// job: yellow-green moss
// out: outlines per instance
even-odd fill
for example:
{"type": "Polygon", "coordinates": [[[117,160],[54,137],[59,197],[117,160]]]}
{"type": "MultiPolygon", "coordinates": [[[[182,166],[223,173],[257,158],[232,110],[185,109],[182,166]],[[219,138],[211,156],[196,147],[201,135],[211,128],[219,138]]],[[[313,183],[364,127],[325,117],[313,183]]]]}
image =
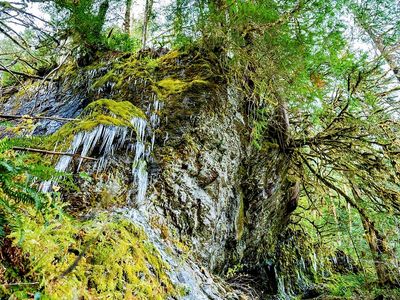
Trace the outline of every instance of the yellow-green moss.
{"type": "MultiPolygon", "coordinates": [[[[53,150],[64,151],[68,149],[76,133],[84,131],[89,131],[100,125],[128,127],[134,130],[131,120],[136,117],[139,118],[146,119],[144,112],[139,108],[127,101],[120,101],[120,102],[108,99],[100,99],[89,104],[85,109],[77,121],[72,121],[64,125],[57,131],[53,134],[48,136],[32,137],[14,138],[14,142],[16,146],[32,148],[37,148],[47,150],[53,150]]],[[[8,128],[13,134],[17,134],[21,131],[29,129],[32,130],[33,124],[31,119],[26,119],[26,123],[22,123],[17,127],[12,127],[8,128]]],[[[51,162],[45,159],[42,163],[47,164],[51,162]]]]}
{"type": "Polygon", "coordinates": [[[156,87],[153,87],[154,91],[161,97],[164,98],[170,95],[182,93],[196,85],[209,85],[209,82],[199,79],[195,79],[191,81],[187,82],[178,79],[170,78],[166,78],[162,80],[157,82],[156,87]]]}
{"type": "Polygon", "coordinates": [[[105,75],[101,77],[93,83],[92,88],[93,89],[99,88],[103,86],[107,83],[109,82],[113,82],[117,83],[118,81],[118,77],[114,72],[114,70],[108,71],[105,75]]]}
{"type": "Polygon", "coordinates": [[[99,125],[104,125],[128,127],[133,128],[131,120],[136,117],[146,119],[146,117],[143,111],[128,101],[123,101],[119,102],[109,99],[101,99],[91,103],[85,108],[79,121],[70,122],[62,127],[50,138],[53,142],[61,139],[64,141],[70,141],[75,133],[85,131],[89,131],[99,125]]]}
{"type": "Polygon", "coordinates": [[[210,64],[200,59],[195,66],[191,65],[193,70],[189,73],[191,78],[184,81],[174,78],[168,77],[158,81],[157,77],[162,74],[169,74],[174,70],[180,69],[176,62],[177,58],[185,56],[181,51],[174,50],[159,58],[153,59],[146,57],[139,59],[137,56],[133,55],[113,64],[110,70],[104,75],[96,80],[92,87],[94,90],[104,86],[109,83],[114,83],[114,90],[116,90],[118,95],[123,96],[128,88],[127,84],[130,84],[132,79],[142,79],[150,83],[150,87],[159,97],[164,98],[174,94],[179,94],[197,85],[209,85],[209,83],[202,74],[205,69],[207,74],[210,73],[210,64]]]}
{"type": "Polygon", "coordinates": [[[170,63],[171,60],[175,60],[176,59],[183,54],[181,52],[177,50],[174,50],[169,52],[160,58],[159,59],[160,62],[163,63],[165,62],[170,63]]]}
{"type": "MultiPolygon", "coordinates": [[[[23,225],[24,238],[20,246],[24,252],[29,255],[30,265],[29,278],[40,283],[36,289],[41,289],[44,295],[50,299],[71,299],[75,298],[86,299],[163,299],[178,295],[181,291],[174,286],[168,276],[169,265],[163,261],[160,255],[143,231],[128,220],[121,217],[108,217],[102,214],[93,220],[81,222],[68,217],[60,217],[54,209],[46,216],[46,220],[32,209],[26,207],[21,220],[23,225]]],[[[15,232],[10,235],[17,241],[20,237],[19,233],[15,232]]]]}
{"type": "Polygon", "coordinates": [[[151,59],[149,58],[145,60],[146,64],[146,69],[147,69],[151,71],[155,70],[159,65],[159,59],[151,59]]]}
{"type": "Polygon", "coordinates": [[[184,91],[187,87],[188,83],[182,81],[178,79],[168,78],[167,78],[158,82],[157,85],[162,88],[170,94],[180,93],[180,92],[184,91]]]}
{"type": "Polygon", "coordinates": [[[100,99],[88,105],[85,109],[84,113],[88,113],[92,116],[96,114],[105,114],[103,113],[113,114],[117,118],[128,123],[134,117],[139,117],[145,119],[147,119],[143,111],[128,101],[124,101],[118,102],[113,100],[107,99],[100,99]]]}

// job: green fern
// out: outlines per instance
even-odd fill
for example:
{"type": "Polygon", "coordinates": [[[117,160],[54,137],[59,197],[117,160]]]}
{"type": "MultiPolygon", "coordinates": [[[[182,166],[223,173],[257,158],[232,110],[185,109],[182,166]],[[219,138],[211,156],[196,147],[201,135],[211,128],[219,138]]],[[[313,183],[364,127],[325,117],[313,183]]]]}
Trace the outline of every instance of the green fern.
{"type": "MultiPolygon", "coordinates": [[[[16,227],[22,228],[19,219],[19,210],[22,205],[33,205],[40,213],[45,207],[44,203],[47,198],[42,192],[38,191],[36,182],[38,182],[62,177],[67,186],[71,186],[72,179],[69,175],[54,170],[54,168],[44,166],[38,163],[32,163],[27,154],[20,154],[11,160],[7,157],[6,152],[12,149],[16,144],[20,145],[22,141],[13,139],[5,138],[0,141],[0,242],[5,233],[4,226],[16,227]],[[28,161],[31,163],[26,163],[28,161]]],[[[14,231],[20,232],[19,228],[14,228],[14,231]]],[[[23,235],[21,231],[21,239],[23,235]]]]}

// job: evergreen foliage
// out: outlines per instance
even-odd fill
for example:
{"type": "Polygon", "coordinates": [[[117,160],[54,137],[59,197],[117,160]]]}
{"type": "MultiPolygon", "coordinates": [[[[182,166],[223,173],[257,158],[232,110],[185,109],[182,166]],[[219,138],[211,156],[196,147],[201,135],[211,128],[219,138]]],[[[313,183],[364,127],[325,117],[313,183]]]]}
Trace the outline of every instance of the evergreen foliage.
{"type": "MultiPolygon", "coordinates": [[[[139,49],[144,46],[174,48],[168,55],[170,59],[180,59],[179,54],[193,48],[200,49],[196,54],[211,56],[221,72],[219,80],[246,100],[244,111],[250,128],[253,146],[261,152],[277,148],[289,163],[288,180],[299,185],[301,191],[289,220],[289,229],[285,233],[293,237],[294,242],[282,242],[280,257],[297,264],[293,248],[303,255],[311,248],[326,266],[326,273],[316,270],[300,275],[319,283],[325,283],[330,293],[336,296],[349,297],[356,293],[362,294],[360,287],[367,287],[375,291],[400,286],[399,260],[400,172],[399,107],[400,57],[399,47],[400,27],[400,7],[395,0],[370,1],[276,0],[235,1],[231,0],[174,0],[167,10],[158,9],[152,1],[146,1],[142,24],[133,24],[137,27],[129,31],[130,25],[109,17],[119,15],[111,8],[112,0],[53,0],[45,4],[50,15],[49,29],[35,28],[21,34],[7,27],[2,34],[8,39],[0,47],[0,62],[2,87],[23,83],[28,78],[44,80],[63,78],[62,72],[75,64],[88,65],[98,57],[116,57],[116,62],[112,69],[91,83],[91,89],[104,87],[110,82],[128,91],[128,79],[136,71],[150,81],[151,89],[164,99],[183,93],[194,86],[204,88],[212,84],[207,80],[215,75],[193,76],[193,80],[186,82],[175,78],[174,70],[165,72],[163,78],[152,78],[152,70],[167,68],[163,58],[142,58],[148,54],[156,56],[156,50],[139,49]],[[353,262],[354,267],[342,273],[332,261],[339,254],[353,262]],[[60,50],[68,60],[55,62],[60,50]],[[34,50],[29,43],[37,45],[34,50]]],[[[5,239],[8,228],[12,227],[13,234],[22,232],[21,207],[33,207],[41,213],[55,195],[45,195],[37,191],[37,182],[63,175],[43,165],[39,158],[16,154],[11,150],[17,140],[3,139],[0,143],[0,239],[5,239]]],[[[32,18],[24,5],[3,1],[0,5],[0,27],[7,22],[7,15],[32,18]]],[[[110,122],[114,124],[129,123],[124,111],[143,115],[126,102],[106,102],[110,111],[122,108],[110,122]]],[[[119,231],[111,225],[125,239],[129,232],[141,241],[146,238],[127,225],[119,231]]],[[[177,294],[160,272],[165,289],[160,292],[164,296],[177,294]]],[[[90,125],[81,120],[78,127],[68,124],[60,130],[90,129],[90,125]]],[[[117,246],[114,239],[97,242],[111,251],[117,246]]],[[[142,297],[152,297],[151,285],[143,288],[142,297]]],[[[106,282],[95,282],[103,293],[109,293],[106,282]]],[[[206,62],[197,72],[215,72],[206,62]]],[[[140,253],[147,260],[159,259],[156,254],[140,253]]],[[[25,244],[25,250],[33,255],[32,245],[25,244]]],[[[96,278],[96,267],[88,266],[96,278]]],[[[313,259],[307,257],[307,264],[313,265],[313,259]]],[[[289,265],[277,264],[283,271],[289,265]]],[[[137,280],[136,275],[131,278],[131,286],[137,280]]],[[[73,224],[75,234],[80,225],[73,224]]],[[[70,184],[64,174],[64,185],[70,184]]],[[[87,229],[87,236],[92,235],[92,229],[87,229]]],[[[99,256],[106,255],[96,248],[99,256]]],[[[56,249],[58,241],[52,240],[56,249]]]]}

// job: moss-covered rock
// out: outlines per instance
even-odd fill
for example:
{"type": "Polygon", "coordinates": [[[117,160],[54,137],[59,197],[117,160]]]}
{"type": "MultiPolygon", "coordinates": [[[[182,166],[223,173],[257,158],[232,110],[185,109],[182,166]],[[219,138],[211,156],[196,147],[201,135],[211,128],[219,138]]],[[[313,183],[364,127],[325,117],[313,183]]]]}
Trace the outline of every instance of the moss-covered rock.
{"type": "Polygon", "coordinates": [[[139,118],[146,119],[146,117],[142,110],[131,103],[127,101],[118,102],[110,99],[101,99],[91,103],[85,108],[79,121],[68,123],[59,130],[58,135],[63,135],[69,133],[76,133],[82,131],[88,131],[99,125],[120,126],[133,128],[131,121],[134,118],[139,118]]]}
{"type": "Polygon", "coordinates": [[[1,297],[19,294],[24,291],[28,294],[40,293],[44,298],[55,299],[98,299],[102,298],[115,299],[165,299],[178,294],[179,290],[172,283],[167,273],[170,267],[167,263],[163,261],[159,253],[149,240],[143,231],[128,220],[121,217],[100,215],[93,219],[86,221],[80,221],[61,214],[57,209],[50,209],[45,216],[38,215],[33,209],[26,208],[21,220],[23,225],[22,229],[23,235],[22,240],[19,232],[14,232],[10,235],[20,246],[23,252],[29,259],[29,273],[25,276],[37,284],[32,286],[26,285],[10,285],[2,291],[1,297]]]}
{"type": "Polygon", "coordinates": [[[168,96],[176,94],[180,94],[194,87],[195,86],[202,86],[204,87],[210,85],[208,81],[200,79],[193,79],[192,81],[186,82],[178,79],[170,78],[166,78],[161,80],[156,83],[156,86],[153,86],[153,90],[157,93],[157,95],[163,99],[167,98],[168,96]]]}

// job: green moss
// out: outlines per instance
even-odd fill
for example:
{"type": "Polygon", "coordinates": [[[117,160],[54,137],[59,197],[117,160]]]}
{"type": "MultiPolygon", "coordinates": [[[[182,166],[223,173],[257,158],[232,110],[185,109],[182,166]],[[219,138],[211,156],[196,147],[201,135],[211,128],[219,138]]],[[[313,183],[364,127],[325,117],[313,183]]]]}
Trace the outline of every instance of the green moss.
{"type": "Polygon", "coordinates": [[[159,68],[159,59],[146,59],[145,62],[146,62],[146,66],[145,68],[149,70],[155,70],[158,66],[159,68]]]}
{"type": "Polygon", "coordinates": [[[0,6],[6,9],[12,8],[12,6],[9,2],[5,1],[0,1],[0,6]]]}
{"type": "MultiPolygon", "coordinates": [[[[169,265],[163,261],[159,253],[142,230],[128,220],[121,217],[109,217],[101,214],[95,219],[83,222],[61,215],[59,211],[53,209],[44,217],[38,216],[34,210],[25,207],[22,219],[24,238],[20,246],[24,253],[28,255],[30,262],[30,272],[27,277],[34,281],[38,281],[40,286],[34,287],[24,286],[3,292],[10,295],[26,290],[32,293],[40,289],[44,295],[50,299],[101,299],[105,298],[116,299],[164,299],[178,295],[181,291],[174,286],[168,276],[169,265]]],[[[9,235],[18,241],[20,235],[16,232],[9,235]]]]}
{"type": "Polygon", "coordinates": [[[27,94],[28,93],[35,93],[40,85],[41,87],[41,83],[38,81],[34,81],[30,80],[24,85],[23,89],[22,86],[16,94],[16,98],[20,98],[27,94]]]}
{"type": "Polygon", "coordinates": [[[181,52],[177,50],[174,50],[169,52],[160,58],[159,59],[160,63],[171,63],[171,60],[175,60],[176,59],[183,54],[181,52]]]}
{"type": "Polygon", "coordinates": [[[50,138],[50,144],[53,144],[57,141],[61,140],[68,141],[72,140],[74,134],[84,131],[89,131],[99,125],[120,126],[133,128],[131,121],[134,117],[146,119],[144,112],[140,109],[127,101],[118,102],[110,99],[100,99],[88,105],[83,112],[80,120],[66,124],[50,138]]]}
{"type": "Polygon", "coordinates": [[[114,72],[114,70],[111,70],[103,76],[98,79],[98,80],[94,82],[91,88],[94,89],[95,89],[99,88],[103,86],[107,83],[109,82],[113,82],[117,83],[118,81],[118,77],[114,72]]]}
{"type": "Polygon", "coordinates": [[[118,102],[113,100],[107,99],[100,99],[88,105],[85,109],[84,114],[89,114],[92,116],[95,114],[102,114],[106,113],[111,114],[115,116],[115,118],[121,119],[124,121],[128,120],[129,121],[134,117],[139,117],[145,119],[147,119],[143,111],[127,101],[118,102]]]}
{"type": "Polygon", "coordinates": [[[264,141],[262,145],[262,149],[266,151],[272,150],[276,150],[279,149],[279,145],[277,143],[267,142],[269,141],[264,141]]]}
{"type": "Polygon", "coordinates": [[[334,296],[339,296],[343,299],[352,299],[354,295],[362,293],[361,287],[366,284],[364,274],[349,274],[347,275],[336,275],[331,277],[327,286],[329,293],[334,296]]]}
{"type": "MultiPolygon", "coordinates": [[[[118,126],[131,128],[133,130],[135,129],[131,122],[132,118],[139,118],[146,119],[144,112],[140,109],[127,101],[120,101],[120,102],[108,99],[101,99],[91,103],[85,108],[78,121],[72,121],[62,126],[58,131],[51,135],[39,137],[34,137],[14,138],[16,146],[36,148],[48,150],[54,150],[63,151],[68,149],[76,133],[84,131],[90,131],[99,125],[118,126]]],[[[18,129],[13,127],[14,131],[18,129]]]]}
{"type": "Polygon", "coordinates": [[[154,91],[160,96],[163,98],[167,97],[174,94],[178,94],[182,93],[191,88],[194,86],[205,86],[210,84],[210,83],[204,80],[199,79],[195,79],[191,81],[187,82],[178,79],[170,78],[166,78],[156,83],[156,87],[154,87],[154,91]]]}
{"type": "Polygon", "coordinates": [[[168,78],[166,79],[164,79],[158,82],[157,85],[162,88],[166,91],[171,94],[180,93],[186,89],[187,89],[188,83],[182,81],[178,79],[168,78]]]}

